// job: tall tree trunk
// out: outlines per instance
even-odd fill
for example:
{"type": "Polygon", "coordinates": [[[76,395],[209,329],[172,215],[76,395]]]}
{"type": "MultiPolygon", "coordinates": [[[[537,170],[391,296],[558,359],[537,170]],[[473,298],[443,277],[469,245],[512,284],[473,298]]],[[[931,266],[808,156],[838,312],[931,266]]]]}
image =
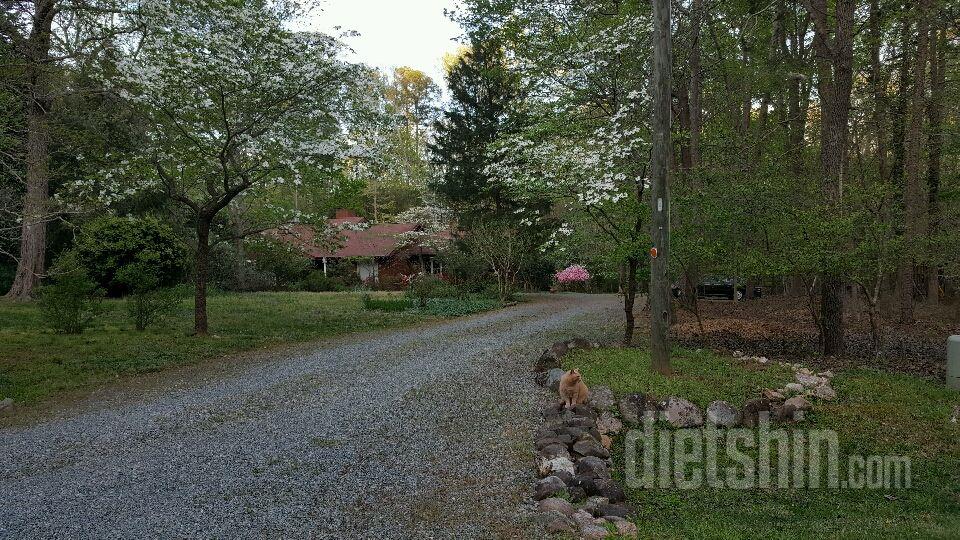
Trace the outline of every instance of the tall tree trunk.
{"type": "Polygon", "coordinates": [[[891,123],[890,138],[891,154],[890,177],[892,182],[898,187],[902,184],[904,177],[905,143],[905,129],[911,82],[911,71],[910,67],[911,57],[910,37],[911,25],[908,19],[904,18],[901,26],[900,47],[901,62],[898,67],[898,91],[896,100],[891,110],[891,123]]]}
{"type": "Polygon", "coordinates": [[[634,313],[637,288],[637,273],[639,262],[638,257],[629,257],[627,261],[627,265],[624,288],[624,311],[625,317],[624,338],[623,342],[625,346],[631,346],[633,342],[634,331],[636,326],[634,313]]]}
{"type": "Polygon", "coordinates": [[[787,95],[787,108],[788,149],[789,161],[792,172],[796,175],[803,174],[805,167],[805,137],[810,94],[812,86],[807,75],[807,65],[809,49],[806,45],[806,38],[810,22],[809,15],[801,19],[794,13],[791,33],[784,32],[784,40],[788,33],[790,37],[789,44],[785,41],[782,46],[783,54],[789,56],[789,65],[793,70],[788,74],[787,95]]]}
{"type": "MultiPolygon", "coordinates": [[[[817,62],[818,86],[822,115],[820,161],[826,212],[838,217],[842,210],[842,199],[843,181],[846,174],[849,130],[848,124],[853,75],[853,45],[855,0],[836,0],[832,20],[828,15],[827,0],[807,0],[807,9],[814,23],[814,35],[813,46],[817,62]]],[[[825,355],[842,355],[845,349],[843,311],[844,281],[834,270],[826,268],[821,291],[821,315],[822,341],[825,355]]]]}
{"type": "Polygon", "coordinates": [[[876,150],[879,174],[881,181],[889,180],[889,169],[887,160],[886,111],[887,94],[886,89],[886,80],[882,73],[882,67],[880,57],[880,50],[883,43],[883,38],[879,0],[871,0],[869,17],[870,39],[870,57],[871,61],[870,82],[874,99],[872,120],[875,130],[876,150]]]}
{"type": "Polygon", "coordinates": [[[910,104],[909,123],[906,131],[904,169],[904,202],[906,221],[906,241],[908,258],[902,261],[899,273],[900,281],[900,322],[912,322],[914,318],[914,300],[916,259],[913,251],[927,232],[927,201],[924,196],[924,186],[921,177],[920,165],[922,128],[925,115],[925,79],[927,63],[928,18],[928,0],[919,0],[918,11],[917,33],[918,41],[913,72],[913,85],[910,104]]]}
{"type": "Polygon", "coordinates": [[[689,126],[690,134],[689,147],[691,168],[696,168],[700,166],[701,158],[702,116],[702,83],[700,37],[702,21],[703,0],[693,0],[691,15],[691,34],[689,66],[690,70],[689,109],[689,126]]]}
{"type": "Polygon", "coordinates": [[[203,217],[198,217],[196,226],[197,240],[197,247],[195,257],[195,307],[194,314],[195,320],[194,329],[196,336],[206,336],[208,332],[207,297],[207,287],[210,244],[209,245],[210,219],[203,217]]]}
{"type": "Polygon", "coordinates": [[[651,224],[651,235],[652,243],[657,252],[656,256],[651,258],[650,298],[651,346],[652,369],[663,374],[670,374],[670,365],[668,335],[670,320],[670,286],[668,277],[670,212],[668,184],[671,133],[671,73],[672,67],[670,21],[670,0],[653,0],[653,101],[654,105],[653,120],[653,147],[651,157],[650,177],[652,217],[651,224]]]}
{"type": "MultiPolygon", "coordinates": [[[[937,17],[937,23],[931,28],[930,39],[930,85],[931,89],[928,107],[928,163],[927,176],[929,233],[934,236],[939,230],[939,195],[942,154],[944,139],[942,120],[942,112],[946,82],[946,43],[943,17],[937,17]]],[[[928,302],[939,303],[939,265],[933,264],[928,273],[928,302]]]]}
{"type": "Polygon", "coordinates": [[[691,122],[689,100],[689,90],[685,81],[681,79],[677,93],[677,118],[681,132],[688,136],[681,139],[680,146],[680,156],[679,169],[685,172],[689,171],[692,167],[692,154],[690,150],[690,140],[689,138],[691,122]]]}
{"type": "Polygon", "coordinates": [[[787,92],[788,124],[788,151],[792,171],[796,174],[800,174],[803,169],[804,158],[803,153],[803,137],[805,125],[801,118],[801,85],[803,81],[802,77],[798,74],[792,74],[789,79],[787,92]]]}
{"type": "Polygon", "coordinates": [[[49,115],[52,102],[50,89],[49,56],[52,22],[56,11],[54,0],[37,1],[30,35],[23,45],[26,49],[27,109],[27,130],[25,174],[26,190],[22,212],[20,256],[12,285],[6,296],[18,300],[28,300],[45,272],[46,230],[49,217],[49,142],[50,138],[49,115]]]}

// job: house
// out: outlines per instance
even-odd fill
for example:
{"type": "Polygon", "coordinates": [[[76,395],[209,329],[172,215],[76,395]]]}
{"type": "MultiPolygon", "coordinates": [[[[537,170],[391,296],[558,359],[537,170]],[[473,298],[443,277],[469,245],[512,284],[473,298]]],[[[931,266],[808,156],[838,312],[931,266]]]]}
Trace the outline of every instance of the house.
{"type": "MultiPolygon", "coordinates": [[[[335,232],[332,238],[317,241],[315,228],[298,224],[275,233],[279,239],[294,243],[313,259],[316,268],[323,270],[325,275],[347,264],[362,281],[370,283],[398,283],[402,276],[423,273],[440,274],[443,268],[437,259],[437,252],[430,242],[431,237],[425,234],[423,226],[416,223],[392,223],[370,224],[363,218],[346,209],[336,210],[334,218],[327,220],[329,228],[335,232]]],[[[449,234],[438,235],[448,239],[449,234]]]]}

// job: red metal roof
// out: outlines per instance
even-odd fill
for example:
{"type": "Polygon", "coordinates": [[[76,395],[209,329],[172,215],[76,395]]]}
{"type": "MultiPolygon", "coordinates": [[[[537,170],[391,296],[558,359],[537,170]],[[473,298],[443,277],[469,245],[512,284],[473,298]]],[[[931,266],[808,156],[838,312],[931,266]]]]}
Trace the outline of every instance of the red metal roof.
{"type": "MultiPolygon", "coordinates": [[[[420,229],[420,225],[412,223],[402,223],[398,224],[380,224],[372,225],[362,230],[343,229],[338,240],[334,238],[332,244],[340,246],[333,249],[322,241],[317,245],[314,227],[303,225],[295,225],[287,230],[276,232],[277,236],[284,240],[294,242],[302,246],[307,254],[313,258],[326,257],[336,258],[357,257],[387,257],[398,249],[398,235],[420,229]]],[[[330,226],[334,227],[348,223],[354,224],[362,222],[349,219],[328,219],[330,226]]],[[[425,246],[424,253],[430,252],[425,246]]]]}

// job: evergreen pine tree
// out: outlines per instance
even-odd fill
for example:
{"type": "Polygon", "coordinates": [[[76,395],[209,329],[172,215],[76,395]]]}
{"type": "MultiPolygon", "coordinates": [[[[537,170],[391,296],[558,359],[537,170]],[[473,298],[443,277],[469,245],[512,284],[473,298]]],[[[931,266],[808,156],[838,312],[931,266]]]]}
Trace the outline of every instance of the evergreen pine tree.
{"type": "Polygon", "coordinates": [[[434,163],[442,170],[442,177],[433,183],[432,189],[452,205],[467,210],[503,213],[515,206],[504,187],[484,173],[491,156],[489,145],[505,134],[517,130],[520,124],[517,103],[522,95],[517,75],[508,71],[503,50],[495,42],[487,40],[474,40],[470,49],[450,70],[447,80],[453,102],[435,125],[436,140],[429,146],[434,163]]]}

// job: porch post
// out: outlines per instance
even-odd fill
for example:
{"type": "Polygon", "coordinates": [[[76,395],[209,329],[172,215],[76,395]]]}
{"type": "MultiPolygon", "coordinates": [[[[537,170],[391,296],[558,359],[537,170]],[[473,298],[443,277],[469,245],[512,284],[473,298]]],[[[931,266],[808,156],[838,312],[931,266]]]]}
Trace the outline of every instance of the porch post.
{"type": "Polygon", "coordinates": [[[322,257],[323,270],[324,276],[327,276],[327,259],[326,257],[322,257]]]}

